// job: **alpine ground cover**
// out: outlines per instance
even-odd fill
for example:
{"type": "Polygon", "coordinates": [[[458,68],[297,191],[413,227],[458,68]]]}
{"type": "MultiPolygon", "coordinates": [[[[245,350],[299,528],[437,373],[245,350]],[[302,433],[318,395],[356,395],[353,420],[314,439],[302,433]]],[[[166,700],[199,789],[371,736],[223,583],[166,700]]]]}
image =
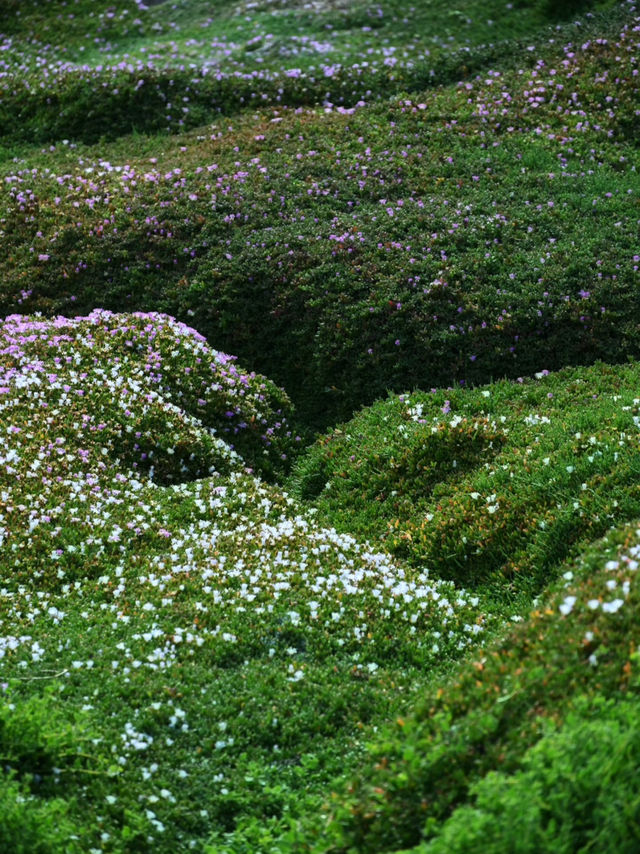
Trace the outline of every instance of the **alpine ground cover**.
{"type": "Polygon", "coordinates": [[[411,851],[415,854],[445,851],[632,851],[638,846],[638,790],[634,770],[638,755],[634,729],[638,711],[637,576],[640,532],[632,525],[616,530],[565,569],[562,579],[526,620],[461,668],[457,676],[426,692],[412,717],[388,726],[371,747],[364,773],[326,804],[329,833],[310,817],[303,832],[279,850],[347,852],[411,851]]]}
{"type": "Polygon", "coordinates": [[[310,795],[340,771],[346,754],[358,754],[362,734],[396,704],[395,692],[423,671],[457,657],[496,621],[460,588],[398,563],[347,535],[316,525],[312,515],[299,513],[292,499],[252,476],[273,445],[280,451],[292,441],[279,409],[283,396],[261,377],[246,374],[224,355],[210,350],[197,333],[162,316],[95,314],[87,318],[45,320],[12,315],[1,324],[2,489],[0,493],[2,714],[3,814],[9,817],[0,834],[6,851],[19,844],[21,823],[15,821],[17,787],[25,799],[24,820],[40,846],[22,850],[58,850],[57,816],[72,830],[68,850],[185,850],[251,816],[277,820],[302,787],[310,795]],[[242,444],[254,424],[259,439],[242,444]]]}
{"type": "Polygon", "coordinates": [[[313,3],[287,2],[209,2],[189,0],[145,6],[135,0],[120,0],[117,6],[106,2],[34,0],[24,3],[12,0],[3,6],[3,94],[0,127],[18,137],[40,141],[67,136],[89,141],[139,130],[177,130],[201,125],[215,116],[266,103],[296,105],[329,102],[349,106],[361,97],[381,98],[407,86],[415,88],[454,76],[500,55],[507,39],[529,37],[555,21],[568,21],[576,10],[611,10],[617,5],[611,0],[557,4],[551,0],[505,4],[499,0],[465,0],[457,10],[441,2],[407,4],[393,0],[378,4],[325,0],[313,3]]]}
{"type": "Polygon", "coordinates": [[[596,365],[586,369],[570,369],[516,381],[503,381],[484,388],[413,392],[380,401],[319,439],[299,460],[289,481],[293,493],[317,507],[319,521],[374,541],[382,541],[391,552],[417,566],[427,564],[436,575],[487,592],[494,590],[499,600],[525,591],[528,598],[544,589],[568,556],[606,533],[611,525],[640,515],[639,374],[636,362],[623,366],[596,365]]]}
{"type": "MultiPolygon", "coordinates": [[[[196,388],[202,413],[215,412],[221,400],[215,380],[228,381],[228,359],[211,352],[195,333],[160,316],[115,316],[100,311],[86,319],[8,317],[3,324],[3,369],[2,670],[3,842],[26,850],[185,851],[211,837],[209,851],[308,850],[310,844],[338,851],[351,833],[359,850],[390,850],[419,839],[427,817],[431,835],[446,834],[447,815],[494,765],[506,774],[528,774],[528,748],[551,739],[546,714],[559,726],[574,692],[596,698],[579,702],[569,727],[598,727],[602,715],[624,715],[605,705],[618,689],[633,686],[635,529],[617,534],[561,576],[562,590],[502,643],[435,690],[435,699],[451,698],[452,712],[436,715],[424,687],[439,669],[497,626],[479,598],[320,524],[274,487],[263,485],[246,471],[247,464],[203,422],[170,400],[190,401],[189,386],[196,388]],[[324,836],[308,817],[337,810],[322,806],[322,794],[346,764],[362,774],[362,789],[347,795],[324,836]],[[396,732],[375,742],[376,770],[363,757],[363,737],[399,713],[396,732]],[[460,733],[434,772],[429,732],[441,739],[460,733]],[[141,448],[154,448],[154,469],[140,470],[141,448]],[[440,795],[428,814],[424,806],[435,773],[440,795]],[[510,764],[501,765],[504,746],[498,735],[513,749],[510,764]],[[205,367],[186,373],[192,351],[205,367]],[[422,694],[414,719],[407,704],[422,694]],[[450,728],[453,714],[464,720],[461,728],[450,728]],[[486,659],[496,663],[482,682],[486,659]],[[478,724],[475,715],[487,705],[490,709],[478,724]],[[413,732],[419,746],[404,743],[413,732]]],[[[633,421],[634,411],[624,409],[624,368],[602,372],[621,393],[619,412],[633,421]]],[[[226,382],[227,405],[255,407],[254,395],[238,403],[236,385],[226,382]]],[[[484,391],[458,391],[459,400],[487,401],[484,391]]],[[[627,779],[616,765],[611,778],[628,793],[627,779]]],[[[247,384],[259,397],[265,383],[253,376],[247,384]]],[[[508,399],[509,384],[487,390],[508,399]]],[[[547,386],[531,383],[536,401],[547,386]]],[[[570,730],[560,747],[576,744],[570,730]]],[[[267,424],[278,415],[264,407],[267,424]]]]}
{"type": "Polygon", "coordinates": [[[478,75],[461,70],[453,84],[402,95],[404,83],[396,80],[397,97],[348,107],[292,108],[290,104],[244,112],[184,136],[137,136],[92,148],[61,140],[4,165],[3,277],[1,311],[87,312],[93,309],[163,310],[198,328],[211,341],[286,387],[305,422],[324,427],[390,390],[478,382],[602,359],[617,362],[637,353],[638,212],[637,135],[637,23],[628,5],[625,23],[614,17],[588,24],[596,30],[573,42],[562,27],[478,75]]]}
{"type": "Polygon", "coordinates": [[[637,356],[638,194],[638,20],[634,3],[476,0],[362,3],[280,0],[245,3],[8,0],[0,11],[0,560],[0,848],[20,853],[204,851],[208,854],[374,851],[634,851],[638,844],[637,730],[638,391],[637,356]],[[402,393],[379,401],[305,449],[315,428],[328,428],[390,390],[402,393]]]}

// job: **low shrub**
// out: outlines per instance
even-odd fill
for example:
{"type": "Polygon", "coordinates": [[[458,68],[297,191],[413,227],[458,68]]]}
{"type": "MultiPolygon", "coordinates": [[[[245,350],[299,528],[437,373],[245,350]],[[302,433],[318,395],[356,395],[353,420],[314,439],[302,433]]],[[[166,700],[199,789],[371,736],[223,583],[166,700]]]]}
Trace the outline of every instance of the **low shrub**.
{"type": "Polygon", "coordinates": [[[300,823],[290,850],[344,853],[394,851],[425,843],[418,851],[474,850],[463,843],[477,840],[485,827],[490,851],[507,851],[500,841],[500,828],[512,841],[517,828],[521,831],[520,850],[585,850],[598,843],[604,851],[615,850],[614,842],[630,846],[638,835],[637,794],[632,778],[635,763],[638,651],[634,633],[638,604],[637,576],[640,531],[624,527],[591,548],[577,564],[569,564],[560,585],[522,623],[423,696],[413,716],[399,719],[369,746],[369,761],[362,765],[359,778],[339,789],[325,808],[330,818],[324,826],[310,818],[300,823]],[[489,831],[489,795],[504,812],[489,831]],[[507,826],[514,810],[520,809],[520,822],[507,826]],[[626,792],[623,805],[611,796],[626,792]],[[584,741],[587,731],[598,740],[584,741]],[[462,834],[457,849],[454,832],[462,834]],[[626,698],[619,711],[615,705],[626,698]]]}
{"type": "MultiPolygon", "coordinates": [[[[317,429],[351,416],[354,409],[394,390],[478,383],[596,361],[622,362],[640,354],[634,318],[638,315],[635,139],[637,88],[633,26],[596,21],[593,39],[580,29],[580,51],[561,41],[562,32],[519,53],[520,68],[497,66],[480,75],[456,66],[453,85],[402,92],[381,103],[361,103],[348,109],[261,108],[178,137],[138,137],[140,149],[128,142],[77,149],[63,143],[47,153],[47,162],[8,160],[3,168],[4,234],[12,237],[0,243],[0,312],[86,313],[93,309],[164,311],[197,328],[213,346],[226,350],[286,388],[303,422],[317,429]]],[[[195,85],[188,69],[175,71],[174,88],[183,86],[186,108],[197,101],[195,87],[212,85],[213,71],[195,85]]],[[[157,115],[135,102],[136,115],[157,115]]],[[[51,97],[38,83],[33,97],[51,97]]],[[[292,77],[289,85],[306,87],[305,79],[292,77]]]]}
{"type": "Polygon", "coordinates": [[[519,593],[540,593],[569,554],[577,554],[587,543],[603,535],[612,524],[640,515],[640,498],[634,473],[639,465],[634,438],[639,415],[638,364],[616,367],[598,365],[585,369],[570,369],[518,382],[501,382],[482,388],[414,392],[380,401],[320,438],[297,462],[288,484],[293,493],[317,508],[319,520],[363,537],[382,540],[391,553],[463,585],[489,592],[504,604],[519,593]]]}
{"type": "Polygon", "coordinates": [[[441,827],[429,826],[428,832],[434,839],[415,850],[415,854],[466,854],[476,850],[494,854],[572,854],[590,851],[630,854],[640,847],[640,788],[636,771],[640,760],[639,708],[637,699],[614,701],[597,696],[586,701],[577,700],[561,726],[550,724],[548,732],[524,754],[520,769],[511,775],[496,771],[490,772],[469,790],[469,806],[459,807],[441,827]]]}

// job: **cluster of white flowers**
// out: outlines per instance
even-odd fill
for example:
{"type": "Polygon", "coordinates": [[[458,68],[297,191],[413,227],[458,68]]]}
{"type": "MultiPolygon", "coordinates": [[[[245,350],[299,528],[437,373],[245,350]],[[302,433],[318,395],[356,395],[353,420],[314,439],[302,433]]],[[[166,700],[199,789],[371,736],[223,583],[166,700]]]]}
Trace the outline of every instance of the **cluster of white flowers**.
{"type": "MultiPolygon", "coordinates": [[[[640,562],[640,542],[638,544],[629,546],[615,559],[610,559],[604,564],[604,568],[607,573],[615,573],[615,577],[608,578],[604,583],[600,596],[590,598],[581,603],[578,596],[573,594],[566,595],[558,607],[560,614],[566,617],[571,614],[576,606],[584,605],[590,611],[595,612],[599,611],[603,614],[617,614],[623,607],[630,594],[640,562]]],[[[569,587],[574,579],[573,572],[568,572],[563,576],[569,587]]],[[[640,541],[640,528],[635,531],[637,539],[640,541]]]]}
{"type": "Polygon", "coordinates": [[[4,347],[0,364],[0,496],[0,528],[4,541],[0,655],[16,661],[24,649],[23,667],[43,662],[44,651],[35,638],[47,635],[47,654],[69,672],[98,668],[107,678],[129,682],[136,671],[161,672],[203,647],[218,656],[231,647],[259,646],[267,657],[283,656],[283,667],[290,667],[289,649],[296,649],[294,667],[287,677],[299,682],[305,672],[296,647],[353,654],[360,649],[374,658],[379,642],[409,643],[435,657],[471,644],[487,623],[475,600],[449,582],[432,579],[426,570],[407,568],[352,537],[318,525],[311,514],[300,513],[292,499],[248,473],[242,459],[198,417],[183,409],[194,395],[201,401],[224,390],[223,409],[240,396],[250,412],[262,404],[263,380],[236,372],[232,358],[210,351],[197,333],[161,315],[123,316],[96,311],[88,318],[44,320],[10,316],[0,327],[4,347]],[[70,613],[91,631],[93,623],[110,625],[119,637],[106,651],[98,649],[90,655],[70,648],[66,635],[70,613]],[[156,479],[177,471],[182,482],[162,487],[156,479]],[[177,621],[172,613],[187,602],[190,616],[177,621]],[[290,630],[305,639],[291,646],[290,630]],[[207,372],[198,374],[198,365],[207,362],[207,372]]]}

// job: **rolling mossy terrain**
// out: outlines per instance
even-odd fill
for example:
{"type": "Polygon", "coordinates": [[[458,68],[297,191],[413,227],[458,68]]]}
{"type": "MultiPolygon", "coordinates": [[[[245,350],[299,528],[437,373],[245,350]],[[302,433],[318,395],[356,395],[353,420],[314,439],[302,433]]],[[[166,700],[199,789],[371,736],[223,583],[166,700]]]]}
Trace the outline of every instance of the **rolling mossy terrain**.
{"type": "Polygon", "coordinates": [[[212,854],[635,852],[640,848],[639,722],[640,505],[639,96],[640,18],[633,2],[529,0],[381,1],[4,0],[0,22],[0,850],[30,854],[197,852],[212,854]]]}
{"type": "Polygon", "coordinates": [[[319,440],[299,462],[291,479],[293,491],[316,506],[319,520],[373,541],[381,540],[389,551],[416,566],[426,565],[439,576],[487,592],[494,591],[501,601],[507,593],[537,595],[554,576],[558,566],[570,555],[606,533],[613,523],[639,515],[640,372],[635,362],[624,366],[597,365],[584,369],[570,369],[525,380],[497,382],[487,387],[409,393],[376,403],[319,440]]]}
{"type": "MultiPolygon", "coordinates": [[[[581,20],[534,26],[543,13],[525,3],[506,11],[501,2],[493,42],[476,45],[464,26],[448,24],[462,42],[456,50],[425,46],[440,32],[427,27],[418,58],[395,58],[394,39],[407,39],[412,20],[398,30],[397,12],[385,26],[358,35],[371,45],[347,56],[350,73],[366,79],[374,60],[387,84],[374,78],[344,95],[333,73],[340,51],[318,52],[313,72],[292,66],[297,54],[265,58],[265,73],[232,71],[230,87],[238,97],[221,105],[207,89],[194,131],[146,126],[159,112],[151,83],[156,73],[167,87],[171,113],[189,116],[199,102],[197,70],[171,41],[176,57],[164,71],[135,70],[135,44],[127,45],[127,60],[111,54],[96,35],[105,58],[89,69],[54,57],[72,51],[74,27],[62,49],[44,51],[27,18],[24,37],[8,36],[1,108],[5,111],[4,155],[0,312],[83,314],[93,309],[164,311],[195,327],[213,343],[285,387],[305,424],[322,428],[350,416],[354,408],[394,391],[520,376],[596,360],[621,361],[638,354],[638,118],[637,35],[630,10],[616,6],[581,20]],[[501,39],[520,18],[531,16],[531,39],[507,45],[501,39]],[[249,106],[239,93],[238,74],[249,74],[256,101],[249,106]],[[302,88],[313,105],[297,106],[290,86],[302,88]],[[46,146],[29,148],[20,136],[22,128],[46,146]],[[79,110],[78,126],[63,121],[73,106],[79,110]],[[276,81],[276,103],[260,73],[276,81]],[[104,140],[98,144],[86,134],[97,127],[104,140]],[[183,66],[189,78],[181,90],[177,79],[183,66]]],[[[232,18],[243,33],[262,32],[267,23],[305,33],[305,17],[294,3],[270,10],[232,18]]],[[[172,9],[165,3],[146,12],[161,26],[172,9]]],[[[485,2],[467,10],[485,21],[485,2]]],[[[248,69],[256,60],[255,51],[244,51],[248,69]]],[[[115,28],[114,7],[103,25],[115,28]]]]}

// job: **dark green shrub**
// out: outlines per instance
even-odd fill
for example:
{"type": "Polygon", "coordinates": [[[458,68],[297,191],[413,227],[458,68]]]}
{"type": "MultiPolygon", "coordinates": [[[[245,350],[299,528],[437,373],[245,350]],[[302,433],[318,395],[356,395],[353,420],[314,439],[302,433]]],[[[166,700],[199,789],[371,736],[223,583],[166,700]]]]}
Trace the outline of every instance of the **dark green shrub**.
{"type": "Polygon", "coordinates": [[[548,16],[556,18],[566,18],[576,14],[582,14],[590,10],[594,5],[593,0],[544,0],[543,6],[543,10],[548,16]]]}
{"type": "Polygon", "coordinates": [[[511,775],[496,771],[490,773],[470,790],[470,803],[460,808],[439,828],[433,827],[434,841],[420,847],[421,854],[468,854],[479,850],[490,854],[576,854],[587,851],[602,854],[632,854],[640,849],[640,778],[637,772],[640,762],[640,706],[636,699],[615,703],[600,697],[594,702],[578,702],[562,727],[552,728],[523,758],[521,770],[511,775]]]}
{"type": "MultiPolygon", "coordinates": [[[[539,839],[549,847],[539,850],[571,852],[573,844],[585,846],[593,838],[598,840],[589,850],[612,851],[599,828],[611,828],[612,841],[637,840],[639,791],[629,782],[637,763],[638,742],[633,731],[637,717],[638,660],[634,638],[638,599],[635,587],[637,525],[617,531],[586,553],[566,574],[554,593],[536,608],[522,624],[460,668],[438,687],[427,690],[411,718],[391,724],[370,747],[369,761],[332,802],[328,832],[314,852],[368,852],[393,851],[435,841],[457,809],[475,809],[475,785],[483,793],[474,833],[481,834],[485,820],[482,813],[491,797],[509,803],[513,787],[519,787],[516,801],[532,780],[531,801],[521,822],[529,825],[533,847],[523,847],[522,852],[535,852],[539,839]],[[613,701],[630,699],[618,720],[613,701]],[[565,823],[560,827],[558,815],[569,802],[565,823]],[[553,732],[566,723],[570,724],[564,735],[553,732]],[[587,756],[591,748],[597,756],[592,765],[587,756]],[[612,793],[611,809],[606,803],[607,791],[612,793]],[[583,798],[591,804],[587,811],[581,808],[583,798]],[[597,749],[587,738],[599,738],[597,749]]],[[[470,842],[464,852],[479,851],[470,842]]],[[[508,848],[486,848],[496,854],[508,848]]],[[[310,837],[309,822],[302,835],[310,837]]]]}
{"type": "Polygon", "coordinates": [[[43,799],[31,794],[26,786],[20,785],[9,777],[0,775],[0,851],[14,854],[81,854],[82,850],[76,835],[76,828],[69,816],[69,804],[61,799],[43,799]]]}
{"type": "Polygon", "coordinates": [[[622,367],[599,365],[586,369],[571,369],[532,380],[496,383],[482,389],[457,389],[405,394],[377,402],[317,440],[296,463],[289,484],[295,494],[315,505],[323,522],[374,541],[383,539],[388,550],[417,566],[427,566],[434,575],[455,580],[466,588],[493,586],[502,602],[515,590],[541,591],[569,554],[579,552],[584,542],[603,536],[614,518],[630,520],[640,514],[640,493],[633,473],[638,465],[637,450],[625,438],[635,427],[639,370],[635,364],[622,367]]]}
{"type": "Polygon", "coordinates": [[[16,854],[69,854],[82,851],[76,836],[77,827],[72,817],[75,790],[90,758],[83,748],[88,737],[76,720],[68,718],[58,707],[53,693],[47,691],[44,695],[0,703],[0,851],[16,854]]]}

